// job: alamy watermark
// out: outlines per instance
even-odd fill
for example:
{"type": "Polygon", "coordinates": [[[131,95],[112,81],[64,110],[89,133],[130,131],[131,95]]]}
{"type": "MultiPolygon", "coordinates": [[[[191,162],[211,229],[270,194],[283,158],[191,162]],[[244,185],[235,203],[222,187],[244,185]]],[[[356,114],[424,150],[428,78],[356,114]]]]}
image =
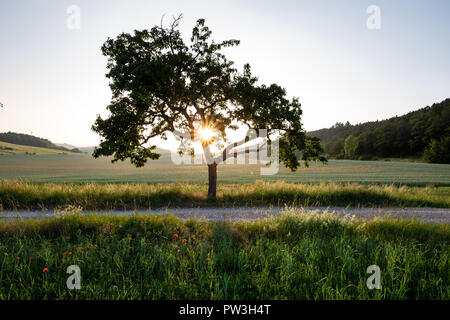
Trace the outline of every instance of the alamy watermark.
{"type": "Polygon", "coordinates": [[[366,12],[369,16],[366,21],[366,25],[369,30],[380,30],[381,28],[381,10],[379,6],[375,5],[371,5],[367,7],[366,12]]]}
{"type": "Polygon", "coordinates": [[[70,290],[77,289],[77,290],[81,289],[81,271],[78,265],[71,265],[67,267],[66,273],[71,274],[67,279],[66,284],[68,289],[70,290]]]}
{"type": "Polygon", "coordinates": [[[372,275],[367,279],[366,284],[368,289],[370,290],[377,289],[381,289],[381,271],[378,265],[371,265],[367,267],[366,272],[367,273],[372,275]]]}
{"type": "MultiPolygon", "coordinates": [[[[171,160],[176,165],[186,165],[201,164],[205,162],[209,165],[214,163],[219,164],[247,164],[254,165],[261,164],[260,175],[273,175],[278,173],[279,169],[279,139],[268,139],[268,129],[261,129],[257,130],[251,129],[247,131],[245,138],[240,141],[230,144],[222,150],[212,151],[209,145],[204,148],[203,154],[194,156],[190,148],[175,151],[171,151],[171,160]]],[[[178,137],[183,145],[189,145],[199,139],[192,137],[189,132],[182,133],[175,130],[174,135],[178,137]]],[[[215,133],[219,139],[220,133],[215,133]]]]}
{"type": "Polygon", "coordinates": [[[81,28],[81,9],[79,6],[75,5],[70,5],[67,9],[66,11],[69,16],[68,16],[66,21],[66,25],[69,30],[80,30],[81,28]]]}

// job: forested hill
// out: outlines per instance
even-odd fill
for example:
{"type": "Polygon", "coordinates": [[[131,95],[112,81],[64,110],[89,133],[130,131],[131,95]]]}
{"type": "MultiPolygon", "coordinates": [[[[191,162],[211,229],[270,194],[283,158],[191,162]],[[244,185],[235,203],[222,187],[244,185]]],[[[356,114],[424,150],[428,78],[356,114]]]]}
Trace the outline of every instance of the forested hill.
{"type": "Polygon", "coordinates": [[[46,139],[40,138],[30,135],[11,132],[5,133],[0,133],[0,141],[20,145],[38,147],[51,149],[78,153],[82,153],[78,148],[70,149],[56,145],[50,141],[46,139]]]}
{"type": "Polygon", "coordinates": [[[337,123],[331,128],[309,132],[308,135],[319,137],[327,154],[332,158],[361,159],[371,159],[393,157],[421,157],[425,162],[444,163],[450,163],[450,98],[443,101],[407,114],[380,121],[362,123],[356,125],[337,123]]]}

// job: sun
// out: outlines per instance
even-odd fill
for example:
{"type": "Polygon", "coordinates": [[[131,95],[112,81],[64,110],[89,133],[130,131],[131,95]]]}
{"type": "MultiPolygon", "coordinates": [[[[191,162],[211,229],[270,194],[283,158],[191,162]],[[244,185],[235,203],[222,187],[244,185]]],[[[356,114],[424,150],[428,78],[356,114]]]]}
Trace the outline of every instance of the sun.
{"type": "Polygon", "coordinates": [[[208,127],[204,127],[204,128],[199,129],[199,133],[201,137],[202,141],[207,142],[211,141],[216,135],[216,133],[212,129],[208,127]]]}

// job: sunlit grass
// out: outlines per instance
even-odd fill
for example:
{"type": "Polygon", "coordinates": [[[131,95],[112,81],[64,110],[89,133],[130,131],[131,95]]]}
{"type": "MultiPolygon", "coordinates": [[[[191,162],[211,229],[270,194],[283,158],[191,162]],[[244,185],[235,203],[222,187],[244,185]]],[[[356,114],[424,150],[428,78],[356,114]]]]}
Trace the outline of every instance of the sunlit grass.
{"type": "Polygon", "coordinates": [[[178,183],[153,185],[147,184],[55,184],[51,183],[35,184],[13,181],[1,181],[0,186],[0,208],[5,210],[26,209],[49,209],[70,206],[79,206],[87,210],[131,209],[146,209],[167,206],[251,206],[272,205],[281,206],[285,205],[302,206],[355,206],[400,207],[404,206],[417,207],[450,207],[450,187],[415,187],[388,185],[372,185],[328,183],[312,184],[299,184],[280,182],[257,182],[253,184],[218,185],[217,200],[206,199],[207,185],[178,183]]]}

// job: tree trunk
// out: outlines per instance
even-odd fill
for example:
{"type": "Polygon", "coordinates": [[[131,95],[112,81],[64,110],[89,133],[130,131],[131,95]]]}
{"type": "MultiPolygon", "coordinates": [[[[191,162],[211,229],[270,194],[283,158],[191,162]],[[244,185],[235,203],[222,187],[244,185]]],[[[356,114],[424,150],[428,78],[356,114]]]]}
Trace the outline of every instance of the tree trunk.
{"type": "Polygon", "coordinates": [[[208,197],[211,198],[215,198],[216,196],[217,173],[217,164],[215,163],[208,165],[208,176],[209,180],[208,197]]]}

